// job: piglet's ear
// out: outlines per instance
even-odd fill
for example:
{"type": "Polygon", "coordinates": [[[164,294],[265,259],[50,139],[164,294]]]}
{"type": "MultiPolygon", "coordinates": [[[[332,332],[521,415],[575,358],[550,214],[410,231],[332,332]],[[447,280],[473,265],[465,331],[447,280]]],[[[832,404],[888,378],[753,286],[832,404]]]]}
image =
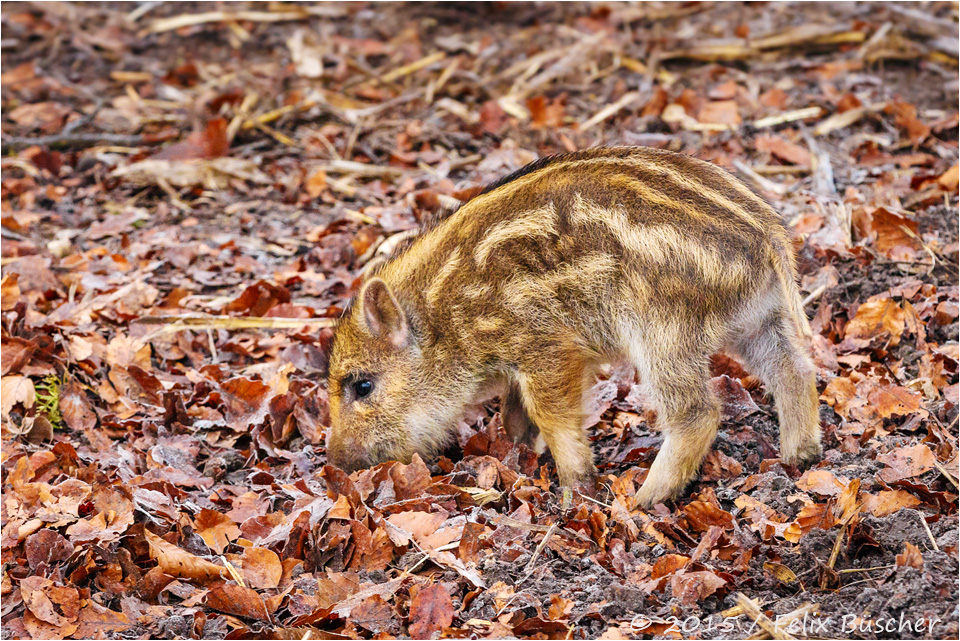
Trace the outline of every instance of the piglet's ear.
{"type": "Polygon", "coordinates": [[[362,318],[366,328],[373,336],[387,340],[399,347],[407,346],[409,339],[409,329],[406,317],[387,285],[381,278],[375,277],[364,283],[360,296],[362,318]]]}

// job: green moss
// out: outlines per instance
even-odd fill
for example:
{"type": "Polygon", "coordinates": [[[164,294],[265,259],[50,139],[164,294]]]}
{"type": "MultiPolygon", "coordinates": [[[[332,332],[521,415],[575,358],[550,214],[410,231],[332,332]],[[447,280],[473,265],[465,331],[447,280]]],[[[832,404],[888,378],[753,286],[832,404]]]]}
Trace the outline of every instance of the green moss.
{"type": "Polygon", "coordinates": [[[63,383],[57,375],[49,375],[35,386],[36,392],[36,402],[37,412],[45,414],[48,421],[52,424],[55,429],[63,426],[63,419],[59,408],[60,394],[60,388],[63,383]]]}

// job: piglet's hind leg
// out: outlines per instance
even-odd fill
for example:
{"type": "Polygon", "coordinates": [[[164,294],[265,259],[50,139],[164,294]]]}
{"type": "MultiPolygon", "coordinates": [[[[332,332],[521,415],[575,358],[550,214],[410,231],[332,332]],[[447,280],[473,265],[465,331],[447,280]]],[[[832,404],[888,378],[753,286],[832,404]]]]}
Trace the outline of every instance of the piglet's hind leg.
{"type": "Polygon", "coordinates": [[[780,423],[781,458],[786,464],[797,465],[818,459],[822,452],[819,418],[819,397],[816,385],[814,367],[807,353],[806,343],[796,326],[800,324],[786,317],[784,312],[771,314],[754,332],[735,343],[733,349],[743,360],[748,370],[758,375],[774,398],[780,423]]]}

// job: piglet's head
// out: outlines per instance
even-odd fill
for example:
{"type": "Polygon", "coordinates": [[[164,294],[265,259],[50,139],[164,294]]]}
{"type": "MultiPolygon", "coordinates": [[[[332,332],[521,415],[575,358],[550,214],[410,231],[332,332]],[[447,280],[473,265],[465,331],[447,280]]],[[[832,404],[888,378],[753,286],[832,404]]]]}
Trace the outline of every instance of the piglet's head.
{"type": "Polygon", "coordinates": [[[393,459],[408,462],[419,449],[416,434],[420,426],[411,424],[419,414],[418,405],[421,395],[423,357],[413,334],[408,317],[385,281],[380,278],[373,278],[364,283],[356,301],[337,327],[330,359],[328,385],[332,427],[327,446],[329,462],[345,470],[351,471],[393,459]]]}

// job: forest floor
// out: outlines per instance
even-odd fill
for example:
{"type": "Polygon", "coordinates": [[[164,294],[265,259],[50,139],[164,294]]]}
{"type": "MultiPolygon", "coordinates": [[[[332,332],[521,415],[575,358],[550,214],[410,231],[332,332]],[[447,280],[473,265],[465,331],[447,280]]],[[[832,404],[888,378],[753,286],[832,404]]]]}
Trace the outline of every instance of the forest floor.
{"type": "Polygon", "coordinates": [[[815,3],[556,4],[4,3],[2,19],[2,638],[651,638],[958,638],[958,137],[957,4],[815,3]],[[722,430],[698,480],[677,502],[644,511],[634,500],[661,440],[632,373],[615,370],[591,390],[591,436],[603,487],[595,500],[578,497],[563,511],[552,460],[506,441],[494,400],[458,432],[459,443],[438,460],[387,463],[349,476],[325,463],[324,430],[328,423],[325,369],[333,322],[354,294],[362,266],[425,218],[539,156],[593,146],[622,144],[667,148],[717,163],[740,176],[782,213],[796,236],[805,305],[812,322],[824,434],[822,462],[802,471],[779,462],[776,413],[758,381],[725,355],[714,357],[714,385],[725,401],[722,430]]]}

